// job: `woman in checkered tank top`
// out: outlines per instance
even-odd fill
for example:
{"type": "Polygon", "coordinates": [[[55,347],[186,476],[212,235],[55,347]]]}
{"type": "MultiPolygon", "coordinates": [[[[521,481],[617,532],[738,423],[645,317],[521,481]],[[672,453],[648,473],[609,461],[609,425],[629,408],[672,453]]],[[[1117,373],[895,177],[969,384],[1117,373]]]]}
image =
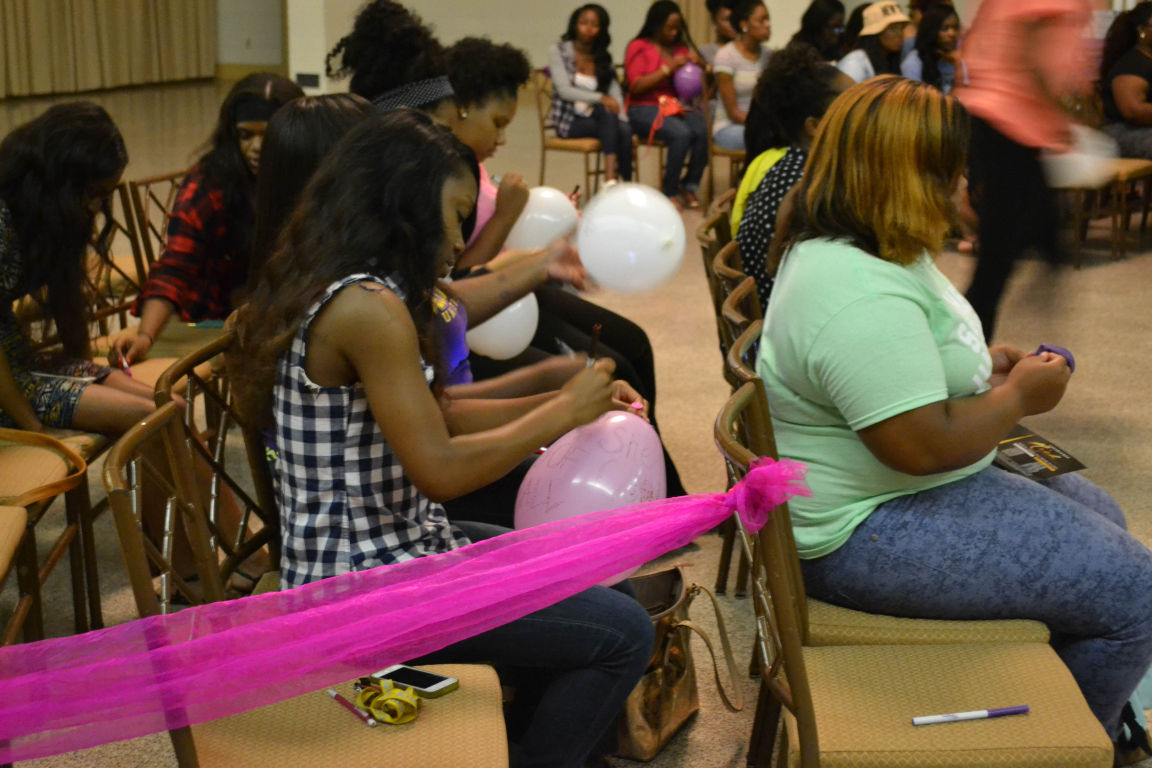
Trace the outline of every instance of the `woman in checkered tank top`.
{"type": "MultiPolygon", "coordinates": [[[[239,342],[230,369],[242,408],[274,427],[279,455],[275,476],[283,530],[282,580],[288,588],[344,572],[391,564],[465,546],[470,538],[449,522],[440,503],[500,478],[532,451],[615,406],[611,361],[602,360],[580,372],[553,397],[525,401],[445,401],[437,382],[438,355],[429,333],[432,289],[463,249],[462,223],[470,217],[478,190],[463,146],[421,113],[403,110],[359,123],[335,148],[310,183],[237,326],[239,342]]],[[[437,652],[420,663],[485,661],[534,684],[518,690],[531,713],[522,732],[511,729],[513,765],[581,766],[589,756],[610,753],[614,719],[646,666],[652,643],[651,621],[637,602],[621,591],[596,586],[545,609],[437,652]]]]}

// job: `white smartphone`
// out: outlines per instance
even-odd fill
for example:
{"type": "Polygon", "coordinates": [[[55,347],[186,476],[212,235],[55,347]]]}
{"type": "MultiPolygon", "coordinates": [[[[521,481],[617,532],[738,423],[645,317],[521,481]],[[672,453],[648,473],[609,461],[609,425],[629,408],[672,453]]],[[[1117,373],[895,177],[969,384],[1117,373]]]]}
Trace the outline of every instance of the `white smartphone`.
{"type": "Polygon", "coordinates": [[[413,688],[417,694],[424,698],[433,698],[441,696],[457,689],[459,684],[456,678],[440,675],[421,669],[401,664],[397,664],[374,673],[370,677],[377,679],[387,679],[400,686],[413,688]]]}

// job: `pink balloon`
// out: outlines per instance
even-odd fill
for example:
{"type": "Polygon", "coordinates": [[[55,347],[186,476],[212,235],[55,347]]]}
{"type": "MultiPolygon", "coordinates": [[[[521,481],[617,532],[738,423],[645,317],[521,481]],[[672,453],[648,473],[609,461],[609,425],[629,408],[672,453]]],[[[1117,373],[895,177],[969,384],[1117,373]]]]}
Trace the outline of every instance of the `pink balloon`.
{"type": "Polygon", "coordinates": [[[678,97],[683,101],[689,101],[696,98],[702,93],[704,82],[702,69],[689,61],[677,69],[673,76],[673,84],[678,97]]]}
{"type": "MultiPolygon", "coordinates": [[[[555,442],[530,468],[518,491],[515,510],[515,527],[519,529],[582,514],[612,509],[666,497],[666,481],[661,442],[652,426],[638,416],[620,411],[610,411],[592,423],[570,431],[555,442]]],[[[627,578],[636,568],[602,582],[607,586],[627,578]]]]}

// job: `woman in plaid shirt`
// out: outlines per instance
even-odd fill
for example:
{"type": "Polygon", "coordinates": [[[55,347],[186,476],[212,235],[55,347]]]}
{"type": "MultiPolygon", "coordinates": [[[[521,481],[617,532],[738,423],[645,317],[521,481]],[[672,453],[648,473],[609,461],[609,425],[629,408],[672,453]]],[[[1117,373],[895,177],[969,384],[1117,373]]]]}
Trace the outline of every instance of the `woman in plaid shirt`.
{"type": "MultiPolygon", "coordinates": [[[[284,540],[282,579],[288,588],[334,575],[443,553],[471,543],[465,531],[451,524],[439,502],[496,480],[541,445],[615,407],[611,360],[601,360],[581,371],[553,397],[518,402],[441,400],[432,325],[432,291],[464,249],[463,225],[475,206],[477,187],[466,148],[421,113],[406,109],[366,120],[351,129],[317,171],[238,321],[237,365],[228,364],[243,409],[274,424],[279,452],[276,477],[284,540]]],[[[611,730],[623,702],[644,671],[652,648],[652,624],[638,602],[619,590],[595,586],[550,607],[440,650],[420,663],[489,661],[505,673],[528,675],[534,684],[518,688],[517,708],[531,710],[525,729],[510,728],[513,766],[581,766],[590,755],[611,752],[611,730]]]]}
{"type": "Polygon", "coordinates": [[[283,104],[304,94],[297,84],[271,73],[256,73],[241,80],[232,88],[222,105],[219,120],[210,141],[210,149],[189,172],[170,213],[164,254],[153,266],[133,312],[142,318],[135,335],[125,334],[114,342],[114,349],[130,363],[144,359],[173,314],[185,322],[225,319],[237,304],[233,296],[246,285],[252,234],[252,207],[261,146],[268,119],[283,104]]]}

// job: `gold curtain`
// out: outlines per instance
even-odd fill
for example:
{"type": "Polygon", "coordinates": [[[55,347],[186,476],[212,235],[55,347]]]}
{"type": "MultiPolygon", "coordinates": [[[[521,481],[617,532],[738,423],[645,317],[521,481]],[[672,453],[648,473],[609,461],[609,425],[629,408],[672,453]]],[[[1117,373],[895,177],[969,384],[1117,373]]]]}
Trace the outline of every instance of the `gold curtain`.
{"type": "Polygon", "coordinates": [[[129,85],[213,77],[216,64],[216,0],[0,0],[0,20],[3,48],[0,52],[0,97],[73,92],[129,85]]]}

